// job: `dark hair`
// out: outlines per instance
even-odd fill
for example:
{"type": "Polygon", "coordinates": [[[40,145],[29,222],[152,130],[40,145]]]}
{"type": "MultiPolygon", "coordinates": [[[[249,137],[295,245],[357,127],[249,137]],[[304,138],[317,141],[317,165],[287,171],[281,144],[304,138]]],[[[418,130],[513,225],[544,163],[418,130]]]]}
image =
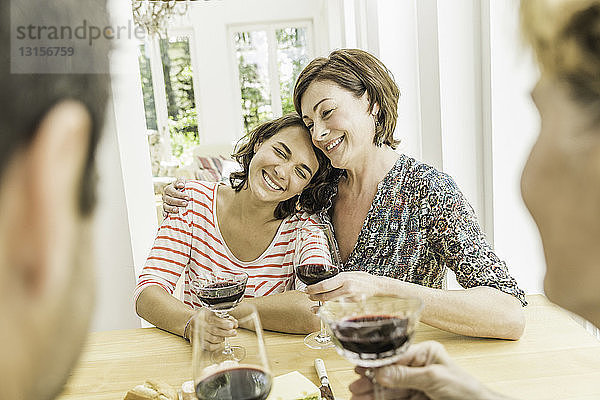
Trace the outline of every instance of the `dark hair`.
{"type": "MultiPolygon", "coordinates": [[[[300,210],[313,214],[329,207],[335,188],[335,178],[339,171],[331,166],[329,159],[318,149],[313,146],[319,165],[318,169],[307,186],[300,194],[279,203],[274,212],[274,218],[282,219],[300,210]]],[[[306,131],[307,136],[310,135],[301,118],[295,114],[290,114],[264,123],[255,128],[239,141],[232,156],[242,167],[242,171],[234,172],[230,174],[230,182],[233,189],[238,192],[247,186],[250,163],[254,155],[255,146],[265,141],[287,127],[300,127],[306,131]]]]}
{"type": "MultiPolygon", "coordinates": [[[[25,16],[31,21],[50,21],[54,18],[75,26],[85,21],[102,26],[108,25],[104,1],[88,0],[70,0],[64,1],[48,0],[41,7],[39,2],[21,1],[0,1],[0,47],[2,51],[0,62],[0,108],[2,115],[0,119],[0,179],[4,175],[5,169],[11,159],[19,150],[29,146],[40,123],[52,107],[65,100],[74,100],[82,103],[89,112],[92,122],[87,158],[81,179],[79,201],[79,208],[82,215],[87,215],[92,211],[95,201],[95,182],[94,157],[102,123],[109,89],[109,74],[75,73],[55,73],[31,74],[11,73],[11,30],[11,2],[15,12],[25,16]]],[[[108,71],[108,58],[109,46],[107,40],[99,40],[93,43],[92,57],[76,60],[84,71],[108,71]]],[[[44,57],[30,57],[28,62],[40,70],[44,70],[44,57]]]]}
{"type": "Polygon", "coordinates": [[[399,96],[399,90],[390,72],[381,61],[369,53],[358,49],[341,49],[331,52],[327,58],[319,57],[310,62],[299,75],[295,85],[293,97],[295,109],[302,117],[301,100],[310,83],[318,81],[331,81],[360,98],[366,91],[369,99],[371,112],[376,102],[379,106],[376,122],[376,131],[374,139],[374,143],[380,147],[382,143],[396,149],[400,141],[394,139],[393,135],[397,120],[397,108],[399,96]]]}

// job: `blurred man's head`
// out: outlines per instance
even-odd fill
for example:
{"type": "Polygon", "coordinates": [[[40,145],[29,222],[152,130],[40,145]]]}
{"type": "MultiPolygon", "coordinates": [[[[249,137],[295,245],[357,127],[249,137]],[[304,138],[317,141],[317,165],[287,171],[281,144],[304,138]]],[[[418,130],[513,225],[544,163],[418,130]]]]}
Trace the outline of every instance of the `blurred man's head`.
{"type": "Polygon", "coordinates": [[[600,192],[600,0],[522,0],[522,28],[534,49],[540,66],[541,78],[531,94],[541,116],[541,129],[522,176],[522,189],[523,197],[538,226],[543,243],[547,264],[545,283],[546,294],[552,300],[600,326],[600,192]]]}
{"type": "MultiPolygon", "coordinates": [[[[88,251],[89,246],[87,223],[94,206],[94,180],[93,159],[108,93],[108,76],[103,74],[49,74],[23,75],[11,73],[9,56],[11,27],[9,1],[0,1],[0,136],[0,327],[0,399],[48,399],[58,394],[80,350],[90,317],[93,294],[92,258],[88,251]]],[[[31,17],[33,23],[42,13],[46,19],[55,13],[75,26],[84,21],[106,20],[104,1],[95,0],[35,1],[12,0],[20,13],[31,17]]],[[[87,61],[101,67],[108,64],[108,44],[99,42],[94,44],[94,56],[87,61]]],[[[31,57],[30,63],[39,63],[42,57],[31,57]]]]}

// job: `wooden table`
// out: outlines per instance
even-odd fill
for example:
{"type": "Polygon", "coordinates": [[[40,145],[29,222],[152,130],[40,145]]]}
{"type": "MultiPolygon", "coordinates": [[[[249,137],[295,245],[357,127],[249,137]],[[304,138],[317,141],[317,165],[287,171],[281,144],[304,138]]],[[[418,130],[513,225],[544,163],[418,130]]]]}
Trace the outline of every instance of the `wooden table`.
{"type": "MultiPolygon", "coordinates": [[[[564,311],[540,295],[528,296],[529,305],[526,309],[527,324],[524,336],[518,341],[509,341],[472,338],[453,334],[420,324],[414,341],[436,340],[444,344],[459,365],[499,392],[522,399],[600,399],[600,342],[579,325],[564,311]]],[[[160,379],[178,387],[182,382],[191,378],[191,347],[183,339],[154,328],[91,333],[79,362],[59,399],[63,400],[72,399],[122,399],[128,389],[150,378],[160,379]]],[[[313,365],[314,358],[320,357],[325,360],[334,393],[338,399],[348,399],[350,395],[346,386],[355,379],[351,364],[342,358],[333,350],[311,350],[303,345],[303,336],[264,332],[273,375],[278,375],[297,370],[317,384],[318,380],[313,365]]]]}

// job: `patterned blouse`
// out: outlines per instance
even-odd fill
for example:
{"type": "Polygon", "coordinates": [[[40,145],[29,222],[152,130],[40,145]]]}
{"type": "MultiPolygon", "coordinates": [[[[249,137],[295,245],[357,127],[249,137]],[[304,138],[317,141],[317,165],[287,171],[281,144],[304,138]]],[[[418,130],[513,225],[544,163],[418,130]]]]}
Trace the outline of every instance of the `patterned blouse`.
{"type": "MultiPolygon", "coordinates": [[[[455,272],[458,282],[465,288],[480,286],[489,286],[514,296],[525,306],[525,294],[510,275],[504,262],[498,258],[478,224],[474,211],[451,177],[409,157],[402,155],[378,186],[378,189],[353,250],[343,268],[346,271],[365,271],[375,275],[385,276],[433,288],[442,288],[448,267],[455,272]]],[[[321,218],[331,224],[330,209],[321,213],[321,218]]]]}

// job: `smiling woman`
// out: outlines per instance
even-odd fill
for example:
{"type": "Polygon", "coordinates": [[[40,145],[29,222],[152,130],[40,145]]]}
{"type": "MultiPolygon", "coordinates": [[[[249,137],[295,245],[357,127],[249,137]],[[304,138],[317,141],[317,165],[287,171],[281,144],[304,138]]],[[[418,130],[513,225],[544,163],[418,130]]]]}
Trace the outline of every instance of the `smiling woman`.
{"type": "Polygon", "coordinates": [[[334,167],[343,169],[331,207],[320,215],[323,220],[331,221],[340,250],[344,272],[335,277],[308,287],[307,291],[313,300],[325,301],[341,295],[357,293],[384,294],[392,293],[419,297],[424,300],[423,321],[439,328],[466,335],[517,339],[521,336],[524,326],[521,304],[525,305],[524,294],[487,241],[468,202],[450,176],[414,159],[395,152],[398,142],[393,136],[396,124],[399,90],[387,68],[373,55],[359,49],[342,49],[311,61],[298,77],[294,92],[294,106],[311,133],[313,144],[327,155],[334,167]],[[449,291],[442,288],[447,269],[453,270],[465,291],[449,291]]]}
{"type": "MultiPolygon", "coordinates": [[[[203,271],[245,271],[249,276],[244,301],[230,314],[234,317],[244,310],[245,303],[253,303],[259,311],[264,328],[294,333],[307,332],[314,328],[317,321],[310,311],[310,302],[305,295],[296,291],[302,284],[294,279],[293,262],[295,251],[295,229],[320,222],[313,214],[327,207],[332,194],[335,171],[326,157],[312,146],[307,131],[298,115],[288,115],[261,125],[252,131],[238,146],[233,156],[243,169],[230,175],[231,186],[210,182],[188,181],[183,192],[188,199],[187,207],[179,214],[170,214],[162,223],[135,290],[136,308],[139,315],[160,328],[185,337],[186,326],[201,302],[192,288],[192,281],[203,271]],[[183,275],[184,296],[182,302],[172,296],[176,282],[183,275]]],[[[216,335],[221,337],[233,335],[234,323],[225,319],[216,330],[216,335]]]]}

